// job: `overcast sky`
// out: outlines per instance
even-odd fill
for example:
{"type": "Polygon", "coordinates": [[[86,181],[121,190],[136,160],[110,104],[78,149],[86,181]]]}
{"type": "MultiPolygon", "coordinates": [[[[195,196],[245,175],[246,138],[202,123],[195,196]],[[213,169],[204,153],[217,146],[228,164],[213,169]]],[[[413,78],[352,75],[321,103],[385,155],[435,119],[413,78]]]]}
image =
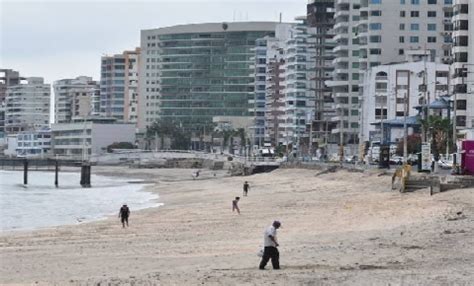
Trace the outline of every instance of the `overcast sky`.
{"type": "Polygon", "coordinates": [[[162,1],[158,0],[138,1],[111,1],[107,0],[95,1],[72,1],[68,0],[48,1],[32,0],[28,1],[14,0],[0,0],[0,67],[18,70],[22,76],[43,76],[48,84],[55,80],[86,75],[99,79],[101,55],[120,53],[125,50],[136,48],[139,44],[140,30],[189,23],[245,21],[278,21],[279,13],[283,12],[283,21],[293,21],[296,16],[306,15],[306,0],[253,0],[224,0],[204,1],[190,0],[186,1],[176,0],[162,1]]]}

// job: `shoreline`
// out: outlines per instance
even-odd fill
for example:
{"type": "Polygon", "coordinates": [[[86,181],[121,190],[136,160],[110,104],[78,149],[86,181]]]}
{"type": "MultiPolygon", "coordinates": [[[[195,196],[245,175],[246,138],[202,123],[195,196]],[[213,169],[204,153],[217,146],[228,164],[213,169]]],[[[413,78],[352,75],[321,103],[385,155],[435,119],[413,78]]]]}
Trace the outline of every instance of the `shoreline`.
{"type": "MultiPolygon", "coordinates": [[[[109,220],[115,217],[115,213],[117,212],[106,211],[96,214],[89,218],[81,216],[76,217],[76,221],[72,222],[51,222],[51,225],[39,226],[33,226],[17,227],[4,229],[0,229],[0,236],[7,235],[13,235],[19,233],[25,233],[39,231],[51,231],[59,229],[63,227],[73,227],[105,220],[109,220]]],[[[150,198],[147,203],[151,204],[151,206],[145,206],[136,208],[136,211],[140,211],[151,208],[158,208],[164,204],[160,201],[159,193],[153,191],[153,187],[158,183],[154,181],[146,181],[134,176],[124,177],[120,174],[115,174],[111,173],[107,174],[98,173],[93,175],[97,179],[111,181],[115,178],[120,178],[124,180],[125,185],[129,185],[135,189],[132,193],[147,193],[156,196],[155,198],[150,198]]],[[[50,189],[51,192],[55,190],[65,190],[63,191],[82,189],[80,185],[74,186],[69,185],[65,187],[61,183],[61,174],[59,188],[54,188],[53,183],[50,189]]],[[[92,185],[92,188],[85,188],[98,190],[106,188],[114,188],[110,185],[102,185],[100,184],[97,186],[92,185]]],[[[77,174],[78,180],[80,177],[80,173],[74,170],[65,170],[64,173],[71,174],[77,174]]],[[[0,172],[11,172],[18,173],[23,171],[17,170],[0,170],[0,172]]],[[[45,170],[35,170],[34,173],[52,173],[45,170]]],[[[30,181],[28,185],[34,188],[39,186],[30,181]]],[[[135,204],[138,202],[127,202],[130,204],[135,204]]],[[[43,188],[45,184],[42,184],[38,187],[43,188]]]]}
{"type": "MultiPolygon", "coordinates": [[[[0,263],[0,283],[51,285],[113,284],[216,285],[282,285],[321,284],[326,285],[409,284],[444,285],[448,282],[467,286],[473,279],[474,253],[471,236],[474,231],[474,189],[455,190],[430,196],[427,190],[404,194],[390,191],[390,177],[366,173],[352,173],[344,171],[316,176],[315,170],[285,169],[244,177],[218,176],[214,179],[192,180],[190,169],[146,171],[139,169],[141,176],[149,176],[158,183],[150,187],[160,195],[163,206],[132,212],[129,229],[122,229],[119,221],[108,220],[58,228],[51,230],[0,236],[0,260],[10,263],[0,263]],[[282,271],[258,271],[259,258],[256,254],[262,242],[263,229],[275,219],[281,220],[283,225],[279,235],[282,271]],[[248,197],[241,197],[241,216],[231,212],[231,199],[242,194],[242,181],[249,181],[251,186],[248,197]],[[156,180],[160,174],[164,180],[156,180]],[[458,218],[456,212],[463,212],[458,218]]],[[[120,176],[136,172],[125,168],[110,170],[120,176]]],[[[203,178],[214,177],[212,171],[203,171],[203,178]]]]}

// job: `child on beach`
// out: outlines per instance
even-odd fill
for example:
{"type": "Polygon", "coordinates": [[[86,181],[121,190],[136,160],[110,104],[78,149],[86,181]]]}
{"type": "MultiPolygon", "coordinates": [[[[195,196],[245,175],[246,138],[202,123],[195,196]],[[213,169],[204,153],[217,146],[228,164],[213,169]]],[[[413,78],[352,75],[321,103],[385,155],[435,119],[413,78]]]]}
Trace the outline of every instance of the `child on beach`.
{"type": "Polygon", "coordinates": [[[235,197],[235,200],[232,201],[232,209],[233,213],[234,211],[238,211],[237,212],[240,216],[240,210],[238,206],[238,203],[240,199],[240,197],[235,197]]]}

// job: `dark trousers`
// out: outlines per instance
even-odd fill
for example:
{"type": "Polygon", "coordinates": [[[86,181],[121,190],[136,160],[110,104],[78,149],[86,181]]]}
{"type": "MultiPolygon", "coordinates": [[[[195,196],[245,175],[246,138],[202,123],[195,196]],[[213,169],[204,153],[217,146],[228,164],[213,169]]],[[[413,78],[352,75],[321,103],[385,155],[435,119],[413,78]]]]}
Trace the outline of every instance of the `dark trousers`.
{"type": "Polygon", "coordinates": [[[273,269],[280,269],[279,260],[279,252],[277,248],[275,247],[265,247],[264,250],[263,256],[259,266],[260,269],[264,269],[264,268],[270,259],[272,263],[273,269]]]}
{"type": "Polygon", "coordinates": [[[127,227],[128,225],[128,216],[123,216],[121,217],[121,221],[123,225],[124,227],[126,222],[127,227]]]}

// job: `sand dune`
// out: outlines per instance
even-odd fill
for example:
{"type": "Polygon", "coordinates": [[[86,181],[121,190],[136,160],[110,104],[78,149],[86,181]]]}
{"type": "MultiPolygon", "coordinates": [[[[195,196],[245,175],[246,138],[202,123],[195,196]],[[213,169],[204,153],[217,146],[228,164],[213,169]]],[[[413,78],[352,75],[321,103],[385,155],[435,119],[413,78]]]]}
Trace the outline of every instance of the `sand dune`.
{"type": "Polygon", "coordinates": [[[165,206],[132,213],[129,229],[122,229],[117,218],[91,223],[31,232],[4,233],[0,237],[0,284],[75,285],[170,285],[449,285],[472,285],[474,264],[474,189],[455,190],[430,196],[428,190],[402,194],[390,190],[390,178],[372,173],[351,173],[343,171],[315,177],[316,171],[293,169],[284,169],[248,177],[224,177],[222,172],[201,171],[200,180],[192,180],[190,170],[159,169],[142,171],[122,168],[106,171],[118,175],[137,176],[158,182],[152,189],[160,194],[160,200],[165,206]],[[258,270],[259,258],[256,254],[262,242],[263,229],[275,219],[282,220],[283,227],[279,233],[282,271],[258,270]],[[231,199],[242,194],[242,182],[247,179],[251,185],[248,197],[243,197],[240,203],[241,216],[231,212],[231,199]]]}

